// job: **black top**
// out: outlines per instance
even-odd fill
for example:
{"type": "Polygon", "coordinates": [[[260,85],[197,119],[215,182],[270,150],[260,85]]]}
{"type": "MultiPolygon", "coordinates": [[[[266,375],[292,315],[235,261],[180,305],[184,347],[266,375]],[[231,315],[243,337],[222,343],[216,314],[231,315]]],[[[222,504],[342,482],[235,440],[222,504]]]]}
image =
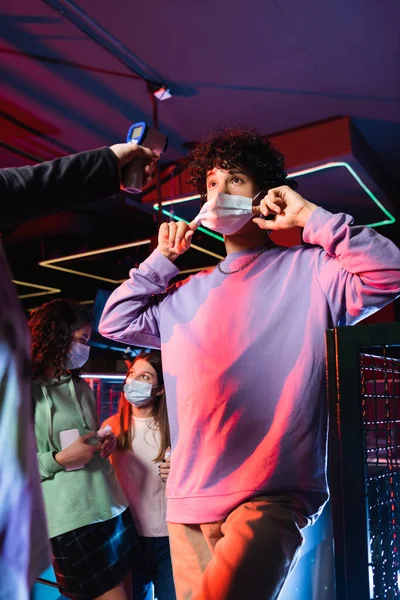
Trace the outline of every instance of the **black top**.
{"type": "Polygon", "coordinates": [[[33,166],[0,169],[0,231],[13,227],[25,221],[111,195],[119,190],[120,182],[117,158],[110,148],[106,147],[63,157],[33,166]]]}

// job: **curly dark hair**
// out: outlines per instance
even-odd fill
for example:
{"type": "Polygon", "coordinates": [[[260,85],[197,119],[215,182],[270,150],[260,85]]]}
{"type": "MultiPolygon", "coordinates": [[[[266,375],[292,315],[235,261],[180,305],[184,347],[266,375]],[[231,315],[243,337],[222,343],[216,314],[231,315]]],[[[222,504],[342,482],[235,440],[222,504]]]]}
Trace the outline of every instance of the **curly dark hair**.
{"type": "Polygon", "coordinates": [[[266,137],[259,134],[253,129],[237,128],[226,128],[212,134],[199,143],[189,155],[188,162],[189,183],[197,189],[204,201],[206,194],[206,180],[207,172],[215,168],[225,169],[240,168],[252,177],[260,189],[288,185],[294,190],[298,187],[294,180],[288,180],[284,165],[284,156],[274,148],[266,137]]]}
{"type": "Polygon", "coordinates": [[[31,336],[31,355],[34,378],[42,375],[45,367],[53,367],[55,377],[60,377],[65,369],[65,365],[70,350],[73,332],[87,325],[91,325],[91,316],[87,308],[78,303],[65,299],[58,299],[44,304],[34,311],[29,321],[31,336]]]}

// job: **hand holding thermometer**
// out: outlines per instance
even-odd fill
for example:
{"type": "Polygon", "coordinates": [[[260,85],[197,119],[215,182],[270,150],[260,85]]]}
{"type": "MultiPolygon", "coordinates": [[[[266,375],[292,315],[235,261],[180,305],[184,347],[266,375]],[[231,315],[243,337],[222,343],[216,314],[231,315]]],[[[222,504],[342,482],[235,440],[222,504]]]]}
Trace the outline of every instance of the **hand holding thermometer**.
{"type": "MultiPolygon", "coordinates": [[[[163,134],[151,127],[146,122],[137,122],[130,127],[126,138],[127,143],[134,143],[150,149],[159,154],[163,153],[166,149],[168,144],[168,138],[163,134]]],[[[132,163],[123,169],[122,182],[124,189],[133,193],[140,193],[143,187],[144,169],[146,165],[146,161],[137,157],[132,163]]]]}
{"type": "Polygon", "coordinates": [[[110,425],[108,425],[103,428],[98,430],[93,436],[86,441],[87,444],[93,445],[97,445],[97,444],[102,442],[104,438],[112,432],[112,429],[110,425]]]}

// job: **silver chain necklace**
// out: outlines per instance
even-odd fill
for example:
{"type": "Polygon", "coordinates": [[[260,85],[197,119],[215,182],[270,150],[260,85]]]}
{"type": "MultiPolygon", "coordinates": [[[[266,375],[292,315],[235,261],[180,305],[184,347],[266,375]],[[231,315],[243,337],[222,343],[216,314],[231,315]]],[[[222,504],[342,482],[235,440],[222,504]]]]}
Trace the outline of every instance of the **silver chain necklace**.
{"type": "Polygon", "coordinates": [[[268,246],[263,248],[258,252],[252,256],[249,260],[240,267],[234,270],[230,271],[225,271],[222,269],[221,264],[225,259],[222,259],[217,265],[217,269],[221,274],[226,275],[231,275],[236,273],[244,269],[257,259],[256,258],[270,248],[268,246]]]}

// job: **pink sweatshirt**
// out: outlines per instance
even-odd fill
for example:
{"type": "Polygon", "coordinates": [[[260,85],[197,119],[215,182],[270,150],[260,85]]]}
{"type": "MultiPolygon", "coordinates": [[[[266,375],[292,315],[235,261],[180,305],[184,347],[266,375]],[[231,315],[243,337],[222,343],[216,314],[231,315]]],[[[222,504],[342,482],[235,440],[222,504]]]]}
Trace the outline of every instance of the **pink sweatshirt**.
{"type": "MultiPolygon", "coordinates": [[[[352,218],[344,214],[332,214],[319,207],[309,219],[303,234],[304,241],[313,245],[290,248],[273,247],[259,256],[251,265],[233,275],[223,275],[216,269],[201,272],[167,290],[168,282],[179,272],[175,265],[156,250],[139,268],[131,270],[129,279],[113,292],[106,305],[99,328],[103,336],[126,343],[161,349],[172,439],[171,469],[167,486],[168,505],[167,521],[181,523],[205,523],[225,518],[234,507],[254,496],[268,494],[292,494],[304,507],[304,515],[317,516],[328,497],[326,476],[327,408],[325,394],[325,366],[324,331],[338,325],[352,325],[387,304],[400,294],[400,252],[393,243],[367,227],[351,227],[352,218]]],[[[255,250],[231,253],[223,263],[224,270],[233,270],[246,262],[255,250]]]]}

